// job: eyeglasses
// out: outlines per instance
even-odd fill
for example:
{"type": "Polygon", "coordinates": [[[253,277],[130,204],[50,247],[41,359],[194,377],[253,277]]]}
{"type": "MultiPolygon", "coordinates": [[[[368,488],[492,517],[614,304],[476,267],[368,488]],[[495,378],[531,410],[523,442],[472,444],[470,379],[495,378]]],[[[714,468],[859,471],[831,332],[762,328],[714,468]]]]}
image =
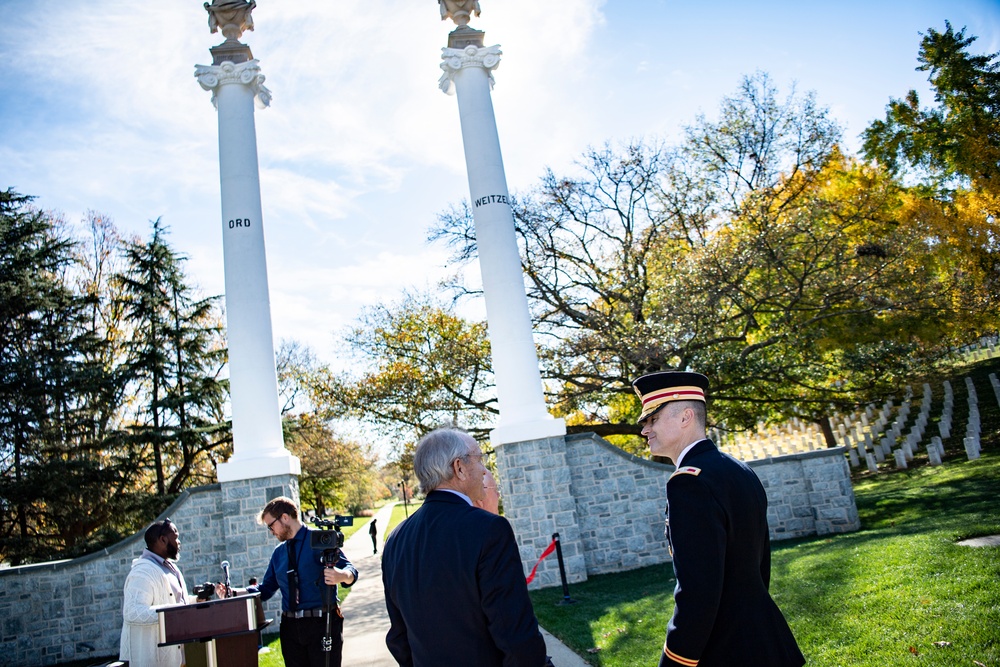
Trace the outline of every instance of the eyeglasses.
{"type": "Polygon", "coordinates": [[[165,535],[169,535],[171,531],[170,530],[173,525],[171,522],[170,518],[166,518],[163,523],[160,530],[159,535],[161,537],[165,535]]]}
{"type": "Polygon", "coordinates": [[[272,527],[274,523],[278,522],[280,520],[280,516],[276,518],[271,522],[267,524],[267,526],[268,530],[274,534],[274,531],[272,527]]]}

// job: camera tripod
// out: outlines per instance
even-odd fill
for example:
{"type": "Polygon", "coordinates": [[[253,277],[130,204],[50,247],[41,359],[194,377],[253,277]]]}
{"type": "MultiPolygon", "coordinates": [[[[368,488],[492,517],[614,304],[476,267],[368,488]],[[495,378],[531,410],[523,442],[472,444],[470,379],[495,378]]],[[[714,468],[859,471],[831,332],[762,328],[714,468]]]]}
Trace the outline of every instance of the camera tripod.
{"type": "MultiPolygon", "coordinates": [[[[322,649],[324,653],[326,667],[330,666],[330,655],[332,651],[332,616],[337,607],[335,594],[336,584],[332,585],[325,585],[323,611],[325,622],[325,633],[322,640],[322,649]]],[[[340,552],[340,548],[323,550],[322,561],[324,568],[330,568],[335,567],[340,552]]]]}

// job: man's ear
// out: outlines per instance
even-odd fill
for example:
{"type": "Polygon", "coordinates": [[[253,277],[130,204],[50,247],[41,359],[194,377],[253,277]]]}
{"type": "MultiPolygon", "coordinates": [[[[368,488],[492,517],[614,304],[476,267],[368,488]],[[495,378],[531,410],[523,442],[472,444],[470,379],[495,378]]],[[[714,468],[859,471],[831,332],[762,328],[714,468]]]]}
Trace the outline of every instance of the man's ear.
{"type": "Polygon", "coordinates": [[[453,478],[459,478],[460,473],[464,477],[465,472],[462,466],[462,458],[460,457],[452,461],[453,478]]]}
{"type": "Polygon", "coordinates": [[[689,407],[684,407],[680,415],[683,427],[693,418],[693,409],[689,407]]]}

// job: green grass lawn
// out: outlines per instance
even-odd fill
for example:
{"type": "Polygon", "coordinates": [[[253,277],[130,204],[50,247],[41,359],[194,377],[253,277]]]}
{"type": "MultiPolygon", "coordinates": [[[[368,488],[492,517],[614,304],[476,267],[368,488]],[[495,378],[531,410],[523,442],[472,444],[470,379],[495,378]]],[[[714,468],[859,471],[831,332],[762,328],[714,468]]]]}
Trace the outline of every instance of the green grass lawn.
{"type": "MultiPolygon", "coordinates": [[[[819,667],[854,667],[916,664],[949,667],[960,665],[1000,666],[1000,547],[970,548],[955,545],[957,539],[1000,532],[1000,455],[994,446],[975,462],[952,459],[941,467],[925,466],[861,480],[855,489],[863,530],[848,534],[774,543],[771,591],[788,620],[810,666],[819,667]]],[[[557,606],[562,597],[561,587],[532,592],[535,609],[542,625],[595,665],[623,667],[657,662],[672,609],[673,574],[669,563],[619,574],[596,576],[569,589],[575,605],[557,606]]]]}
{"type": "Polygon", "coordinates": [[[258,667],[284,667],[284,662],[281,655],[280,645],[280,641],[277,634],[264,636],[265,646],[271,649],[269,653],[258,655],[258,667]]]}

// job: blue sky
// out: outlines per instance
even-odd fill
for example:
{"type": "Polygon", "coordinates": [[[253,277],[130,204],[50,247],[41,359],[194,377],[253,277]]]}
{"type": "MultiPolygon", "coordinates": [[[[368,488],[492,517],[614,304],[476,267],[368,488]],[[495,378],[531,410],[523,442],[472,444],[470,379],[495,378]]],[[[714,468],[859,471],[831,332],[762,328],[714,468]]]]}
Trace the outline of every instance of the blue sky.
{"type": "MultiPolygon", "coordinates": [[[[294,338],[310,345],[324,361],[341,362],[336,335],[352,323],[365,305],[398,299],[404,289],[430,287],[447,271],[445,249],[426,245],[425,233],[440,211],[468,196],[456,100],[438,90],[440,51],[453,25],[440,21],[436,0],[257,0],[254,31],[245,34],[273,94],[272,106],[255,114],[275,339],[294,338]]],[[[514,191],[531,188],[546,167],[567,171],[588,146],[640,137],[674,140],[700,111],[712,117],[722,97],[735,91],[742,76],[763,69],[786,92],[794,81],[801,92],[811,90],[845,128],[847,149],[858,148],[857,134],[882,113],[890,96],[901,97],[912,87],[926,92],[926,74],[914,71],[921,30],[943,29],[945,19],[977,36],[978,52],[1000,52],[1000,4],[995,0],[890,0],[831,2],[679,2],[672,0],[481,0],[483,14],[471,24],[504,49],[493,95],[509,186],[514,191]]],[[[163,217],[175,247],[189,258],[188,271],[207,294],[223,292],[216,114],[193,76],[195,64],[211,64],[208,48],[223,40],[210,33],[201,0],[86,0],[0,0],[0,186],[38,197],[36,204],[78,222],[88,209],[107,214],[124,230],[147,234],[150,220],[163,217]]]]}

